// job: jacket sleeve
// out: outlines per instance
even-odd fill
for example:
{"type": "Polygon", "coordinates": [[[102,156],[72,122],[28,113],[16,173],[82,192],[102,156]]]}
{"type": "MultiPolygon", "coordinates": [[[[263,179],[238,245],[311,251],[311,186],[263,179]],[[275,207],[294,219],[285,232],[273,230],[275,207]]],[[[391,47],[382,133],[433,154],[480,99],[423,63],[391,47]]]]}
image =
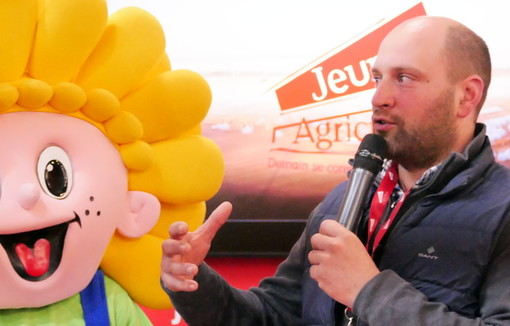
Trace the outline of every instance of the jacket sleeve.
{"type": "Polygon", "coordinates": [[[371,326],[396,325],[450,325],[463,326],[486,325],[510,325],[510,223],[506,222],[499,235],[479,296],[480,306],[480,318],[467,318],[449,310],[445,304],[428,301],[427,297],[417,290],[409,283],[390,270],[383,271],[366,285],[359,294],[354,303],[353,312],[371,326]]]}
{"type": "Polygon", "coordinates": [[[169,295],[175,308],[186,322],[190,326],[206,325],[211,326],[239,326],[290,325],[297,326],[301,325],[301,287],[305,255],[305,232],[295,244],[286,260],[280,264],[274,276],[263,280],[257,288],[253,288],[247,291],[233,288],[217,273],[205,263],[200,265],[198,274],[195,278],[199,285],[199,289],[193,293],[181,292],[174,292],[164,289],[169,295]]]}

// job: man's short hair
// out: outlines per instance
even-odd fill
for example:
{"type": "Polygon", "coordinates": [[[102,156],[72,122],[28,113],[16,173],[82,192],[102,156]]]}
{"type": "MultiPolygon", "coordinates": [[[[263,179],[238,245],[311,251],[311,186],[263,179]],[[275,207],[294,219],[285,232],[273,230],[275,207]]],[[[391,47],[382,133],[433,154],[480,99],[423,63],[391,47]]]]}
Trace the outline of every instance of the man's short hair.
{"type": "Polygon", "coordinates": [[[446,62],[448,66],[448,72],[452,81],[457,82],[470,75],[475,74],[480,76],[484,83],[484,88],[481,100],[477,107],[478,114],[486,99],[488,89],[491,79],[491,60],[488,48],[484,40],[470,29],[460,24],[451,26],[447,31],[445,42],[445,48],[446,62]]]}

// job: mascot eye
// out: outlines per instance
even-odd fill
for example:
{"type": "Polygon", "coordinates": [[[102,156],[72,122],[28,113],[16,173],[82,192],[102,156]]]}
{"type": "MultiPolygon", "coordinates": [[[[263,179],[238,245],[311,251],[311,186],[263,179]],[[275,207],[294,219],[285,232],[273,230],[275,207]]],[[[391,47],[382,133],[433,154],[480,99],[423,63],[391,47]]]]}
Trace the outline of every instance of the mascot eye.
{"type": "Polygon", "coordinates": [[[42,151],[39,158],[37,166],[37,173],[40,185],[45,192],[50,196],[54,198],[61,199],[66,198],[70,191],[72,184],[72,170],[70,160],[66,152],[58,146],[51,146],[42,151]]]}

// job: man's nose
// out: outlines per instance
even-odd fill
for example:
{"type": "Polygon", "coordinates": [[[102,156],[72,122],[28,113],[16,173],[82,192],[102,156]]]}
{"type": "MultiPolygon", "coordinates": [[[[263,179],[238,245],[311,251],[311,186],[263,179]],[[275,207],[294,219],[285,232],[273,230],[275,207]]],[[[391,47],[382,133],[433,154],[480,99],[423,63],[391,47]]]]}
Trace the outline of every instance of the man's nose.
{"type": "Polygon", "coordinates": [[[395,93],[394,88],[389,81],[386,81],[382,79],[378,81],[373,97],[371,101],[373,108],[388,108],[392,107],[395,103],[395,93]]]}
{"type": "Polygon", "coordinates": [[[17,192],[17,200],[20,206],[26,210],[32,209],[37,203],[40,197],[40,190],[38,186],[31,183],[25,183],[20,186],[17,192]]]}

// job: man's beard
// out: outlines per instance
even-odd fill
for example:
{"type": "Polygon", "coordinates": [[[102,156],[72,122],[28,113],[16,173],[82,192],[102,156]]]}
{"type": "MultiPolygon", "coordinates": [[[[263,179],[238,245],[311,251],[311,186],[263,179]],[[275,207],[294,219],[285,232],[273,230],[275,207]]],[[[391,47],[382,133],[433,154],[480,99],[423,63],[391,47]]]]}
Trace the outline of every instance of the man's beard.
{"type": "Polygon", "coordinates": [[[392,159],[408,170],[425,169],[429,168],[439,163],[447,157],[451,153],[455,137],[455,118],[453,110],[453,87],[444,91],[430,107],[424,108],[429,113],[427,118],[422,124],[406,128],[405,118],[399,117],[390,117],[398,127],[394,135],[388,135],[382,134],[388,142],[388,158],[392,159]]]}

